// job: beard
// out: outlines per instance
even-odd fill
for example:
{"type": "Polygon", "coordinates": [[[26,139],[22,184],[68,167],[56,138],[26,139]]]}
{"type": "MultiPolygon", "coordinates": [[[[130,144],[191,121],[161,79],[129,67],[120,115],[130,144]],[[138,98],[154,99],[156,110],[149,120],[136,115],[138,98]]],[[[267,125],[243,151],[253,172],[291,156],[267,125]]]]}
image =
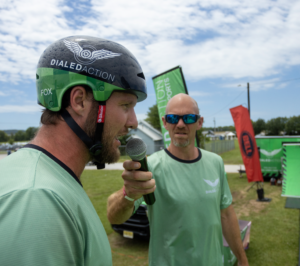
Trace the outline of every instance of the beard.
{"type": "Polygon", "coordinates": [[[113,143],[115,139],[116,136],[108,129],[107,125],[104,125],[104,129],[101,142],[102,146],[101,152],[99,156],[97,156],[97,160],[102,163],[113,163],[117,162],[120,157],[120,152],[118,148],[116,150],[113,146],[113,143]]]}
{"type": "Polygon", "coordinates": [[[174,146],[179,147],[187,147],[190,143],[190,141],[188,139],[183,142],[177,142],[175,138],[173,141],[174,146]]]}
{"type": "MultiPolygon", "coordinates": [[[[98,155],[96,159],[93,155],[90,156],[90,160],[95,160],[101,163],[112,163],[117,162],[120,156],[120,150],[113,147],[113,143],[115,139],[115,135],[113,133],[109,128],[109,127],[108,123],[104,123],[104,127],[102,135],[101,142],[102,146],[100,155],[98,155]]],[[[84,130],[89,137],[93,140],[94,143],[95,139],[95,134],[97,126],[97,118],[99,105],[97,101],[94,101],[92,107],[90,111],[87,119],[84,126],[84,130]]]]}

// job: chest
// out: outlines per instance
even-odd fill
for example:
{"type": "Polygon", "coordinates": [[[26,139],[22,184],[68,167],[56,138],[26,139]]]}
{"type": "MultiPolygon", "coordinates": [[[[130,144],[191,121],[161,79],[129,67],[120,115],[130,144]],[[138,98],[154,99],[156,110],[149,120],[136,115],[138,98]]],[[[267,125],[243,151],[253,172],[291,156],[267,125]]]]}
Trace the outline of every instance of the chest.
{"type": "Polygon", "coordinates": [[[176,165],[167,164],[162,167],[156,167],[153,171],[153,175],[155,179],[157,188],[156,189],[155,194],[158,200],[167,205],[171,204],[176,206],[183,205],[185,209],[188,205],[205,202],[206,204],[213,205],[219,205],[221,197],[222,178],[219,169],[216,167],[207,167],[200,163],[191,165],[189,164],[174,164],[176,165]]]}

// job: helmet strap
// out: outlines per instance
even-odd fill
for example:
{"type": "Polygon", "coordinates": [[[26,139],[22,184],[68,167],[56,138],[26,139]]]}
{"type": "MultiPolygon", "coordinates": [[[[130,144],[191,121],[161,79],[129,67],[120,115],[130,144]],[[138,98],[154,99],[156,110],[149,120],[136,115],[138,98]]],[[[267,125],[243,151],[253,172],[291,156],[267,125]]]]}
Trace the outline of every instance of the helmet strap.
{"type": "Polygon", "coordinates": [[[61,115],[65,121],[75,134],[85,143],[88,148],[91,148],[93,145],[93,141],[75,121],[66,109],[64,109],[63,111],[62,109],[61,115]]]}
{"type": "Polygon", "coordinates": [[[101,169],[105,168],[105,164],[101,163],[97,161],[97,157],[101,152],[102,147],[101,140],[103,128],[103,123],[97,123],[96,134],[101,131],[100,135],[95,135],[95,137],[97,136],[97,140],[95,140],[95,144],[92,140],[84,131],[75,121],[66,109],[62,110],[61,115],[65,121],[72,130],[84,143],[88,148],[91,155],[92,154],[96,160],[95,163],[97,165],[97,169],[101,169]]]}
{"type": "Polygon", "coordinates": [[[106,105],[106,101],[99,101],[99,106],[97,118],[97,124],[95,134],[94,133],[95,139],[95,145],[89,150],[93,149],[92,154],[93,152],[94,157],[97,160],[93,163],[95,163],[97,167],[97,169],[104,169],[106,164],[98,162],[97,159],[97,155],[100,155],[102,149],[102,145],[101,143],[104,126],[105,119],[106,105]]]}

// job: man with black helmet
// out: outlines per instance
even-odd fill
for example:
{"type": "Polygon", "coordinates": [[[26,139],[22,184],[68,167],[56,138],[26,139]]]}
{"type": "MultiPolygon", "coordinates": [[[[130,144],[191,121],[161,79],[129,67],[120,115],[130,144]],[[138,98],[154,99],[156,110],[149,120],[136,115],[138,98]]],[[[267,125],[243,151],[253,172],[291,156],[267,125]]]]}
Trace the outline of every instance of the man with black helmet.
{"type": "MultiPolygon", "coordinates": [[[[103,226],[80,182],[80,176],[87,162],[93,159],[98,169],[104,167],[104,163],[110,163],[118,160],[120,143],[116,137],[127,134],[128,128],[135,128],[137,124],[134,108],[135,104],[147,98],[145,80],[141,67],[135,58],[125,47],[107,40],[85,36],[72,36],[58,41],[50,45],[41,56],[37,68],[36,79],[38,103],[46,108],[43,112],[41,119],[42,126],[33,140],[19,151],[0,161],[1,176],[0,197],[0,211],[1,215],[0,232],[0,265],[112,265],[110,246],[103,226]]],[[[144,178],[151,179],[151,173],[142,173],[144,178]]]]}

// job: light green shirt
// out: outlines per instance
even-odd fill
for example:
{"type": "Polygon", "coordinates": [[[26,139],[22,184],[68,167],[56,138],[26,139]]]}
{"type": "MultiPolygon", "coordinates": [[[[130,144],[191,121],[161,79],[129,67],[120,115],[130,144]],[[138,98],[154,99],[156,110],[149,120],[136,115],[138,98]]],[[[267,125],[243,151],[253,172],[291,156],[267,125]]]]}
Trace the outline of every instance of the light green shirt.
{"type": "MultiPolygon", "coordinates": [[[[232,198],[224,170],[224,166],[221,157],[213,153],[203,150],[199,150],[199,157],[192,161],[184,161],[172,156],[167,150],[163,150],[151,155],[148,159],[148,165],[149,171],[151,171],[156,182],[156,188],[155,192],[156,202],[148,208],[150,228],[149,266],[222,266],[222,251],[223,247],[222,232],[220,210],[228,207],[232,203],[232,198]]],[[[142,198],[135,202],[135,209],[138,207],[142,200],[142,198]]]]}
{"type": "Polygon", "coordinates": [[[45,151],[41,151],[31,148],[24,148],[0,161],[0,266],[24,265],[33,266],[65,266],[69,265],[92,266],[112,266],[111,250],[105,230],[90,200],[80,184],[75,179],[75,175],[68,167],[45,151]]]}

